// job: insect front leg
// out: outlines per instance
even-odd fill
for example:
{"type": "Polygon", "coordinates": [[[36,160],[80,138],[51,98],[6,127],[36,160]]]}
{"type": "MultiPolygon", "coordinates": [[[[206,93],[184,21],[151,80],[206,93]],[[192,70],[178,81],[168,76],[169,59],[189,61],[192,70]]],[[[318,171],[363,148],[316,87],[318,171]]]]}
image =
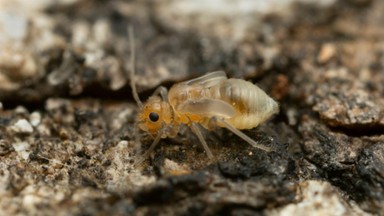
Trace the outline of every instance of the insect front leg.
{"type": "Polygon", "coordinates": [[[138,157],[135,161],[133,165],[135,166],[141,164],[154,150],[157,145],[160,141],[162,137],[163,133],[163,131],[160,131],[159,134],[158,134],[149,148],[143,155],[139,156],[138,157]]]}
{"type": "Polygon", "coordinates": [[[273,149],[259,144],[251,138],[244,133],[239,130],[230,124],[222,118],[216,117],[212,117],[210,123],[218,126],[224,127],[231,131],[231,132],[235,134],[254,147],[261,149],[267,152],[273,151],[273,149]]]}
{"type": "Polygon", "coordinates": [[[164,101],[168,102],[168,92],[167,88],[163,86],[159,86],[153,93],[152,96],[160,95],[161,97],[164,101]]]}
{"type": "Polygon", "coordinates": [[[207,155],[209,159],[213,159],[214,157],[205,140],[200,130],[198,125],[196,123],[192,122],[191,124],[191,128],[192,130],[198,138],[203,147],[206,152],[207,155]]]}

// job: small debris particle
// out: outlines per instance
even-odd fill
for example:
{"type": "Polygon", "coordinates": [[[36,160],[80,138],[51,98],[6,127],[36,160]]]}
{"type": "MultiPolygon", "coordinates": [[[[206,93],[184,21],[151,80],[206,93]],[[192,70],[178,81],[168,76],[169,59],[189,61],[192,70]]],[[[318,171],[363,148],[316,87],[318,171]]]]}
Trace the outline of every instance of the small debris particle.
{"type": "Polygon", "coordinates": [[[27,114],[28,112],[28,110],[23,106],[17,106],[15,110],[15,113],[18,114],[27,114]]]}
{"type": "Polygon", "coordinates": [[[19,119],[14,125],[10,127],[10,130],[16,133],[25,134],[29,134],[33,133],[33,128],[31,124],[25,119],[19,119]]]}
{"type": "Polygon", "coordinates": [[[319,54],[317,58],[317,61],[321,64],[327,63],[336,53],[336,49],[334,45],[329,43],[323,44],[320,50],[319,54]]]}
{"type": "Polygon", "coordinates": [[[166,173],[170,175],[180,175],[189,174],[191,171],[188,167],[181,165],[174,161],[173,160],[165,159],[164,162],[164,168],[166,173]]]}
{"type": "Polygon", "coordinates": [[[282,74],[280,74],[276,77],[275,82],[275,83],[272,90],[271,95],[274,99],[279,100],[280,100],[289,93],[289,82],[288,77],[282,74]]]}
{"type": "Polygon", "coordinates": [[[13,147],[16,152],[17,152],[19,156],[25,160],[27,160],[28,159],[30,154],[29,150],[30,146],[29,143],[25,142],[15,142],[14,144],[13,142],[13,147]]]}
{"type": "Polygon", "coordinates": [[[288,124],[291,125],[296,125],[297,123],[298,114],[296,109],[290,108],[292,109],[288,109],[286,114],[288,119],[288,124]]]}
{"type": "Polygon", "coordinates": [[[30,119],[31,125],[35,127],[39,125],[41,121],[41,117],[42,118],[40,113],[38,112],[34,112],[30,115],[30,119]]]}
{"type": "Polygon", "coordinates": [[[59,133],[59,135],[62,140],[66,140],[70,138],[70,135],[68,131],[64,128],[60,128],[59,133]]]}

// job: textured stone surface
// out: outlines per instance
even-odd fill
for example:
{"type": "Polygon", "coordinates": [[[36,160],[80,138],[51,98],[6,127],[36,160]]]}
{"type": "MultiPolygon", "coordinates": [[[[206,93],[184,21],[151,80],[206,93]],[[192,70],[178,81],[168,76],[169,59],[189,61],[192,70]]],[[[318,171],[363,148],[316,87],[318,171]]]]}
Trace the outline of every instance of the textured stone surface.
{"type": "Polygon", "coordinates": [[[299,216],[312,215],[320,215],[318,216],[327,215],[340,215],[338,216],[347,215],[366,215],[366,213],[359,208],[357,206],[353,201],[348,200],[343,196],[341,194],[337,189],[328,183],[319,181],[310,180],[302,182],[299,186],[298,198],[301,202],[290,204],[280,208],[267,211],[267,215],[295,215],[299,216]]]}

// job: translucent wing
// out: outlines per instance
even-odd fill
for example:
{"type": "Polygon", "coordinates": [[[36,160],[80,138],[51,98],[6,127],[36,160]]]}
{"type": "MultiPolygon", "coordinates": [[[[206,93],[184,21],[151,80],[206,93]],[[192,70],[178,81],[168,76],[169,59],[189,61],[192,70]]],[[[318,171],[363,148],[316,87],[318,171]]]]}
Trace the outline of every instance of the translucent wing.
{"type": "Polygon", "coordinates": [[[203,99],[195,100],[188,100],[181,104],[176,107],[177,111],[180,112],[194,114],[206,117],[213,117],[213,116],[226,118],[230,118],[234,116],[236,111],[235,110],[231,105],[224,101],[218,99],[214,99],[204,98],[203,99]]]}
{"type": "Polygon", "coordinates": [[[183,84],[190,86],[198,85],[202,87],[209,87],[217,84],[227,79],[225,72],[221,71],[215,71],[194,79],[184,82],[183,84]]]}

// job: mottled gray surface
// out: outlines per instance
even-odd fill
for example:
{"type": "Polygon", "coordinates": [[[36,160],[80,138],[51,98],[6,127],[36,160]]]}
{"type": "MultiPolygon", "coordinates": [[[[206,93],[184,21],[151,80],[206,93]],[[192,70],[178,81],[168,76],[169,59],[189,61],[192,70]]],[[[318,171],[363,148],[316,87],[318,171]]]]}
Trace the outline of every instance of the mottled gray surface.
{"type": "Polygon", "coordinates": [[[268,6],[246,0],[236,3],[227,0],[225,4],[214,1],[203,7],[194,1],[93,1],[81,0],[52,2],[42,0],[34,1],[0,1],[0,215],[232,215],[383,215],[384,197],[384,32],[384,2],[380,0],[356,0],[320,1],[321,5],[300,2],[289,6],[288,1],[274,1],[268,6]],[[195,77],[208,71],[223,70],[231,77],[244,78],[256,83],[280,103],[281,112],[268,122],[255,129],[244,132],[263,145],[274,147],[278,151],[269,153],[251,147],[238,137],[224,130],[204,133],[216,159],[210,161],[195,138],[187,128],[176,138],[164,139],[149,159],[135,168],[133,163],[136,156],[149,147],[152,139],[144,133],[141,137],[142,146],[135,140],[138,136],[134,127],[135,117],[138,109],[132,97],[127,74],[129,70],[131,54],[127,28],[133,26],[135,34],[137,84],[141,98],[147,98],[159,84],[170,87],[173,83],[195,77]]]}

